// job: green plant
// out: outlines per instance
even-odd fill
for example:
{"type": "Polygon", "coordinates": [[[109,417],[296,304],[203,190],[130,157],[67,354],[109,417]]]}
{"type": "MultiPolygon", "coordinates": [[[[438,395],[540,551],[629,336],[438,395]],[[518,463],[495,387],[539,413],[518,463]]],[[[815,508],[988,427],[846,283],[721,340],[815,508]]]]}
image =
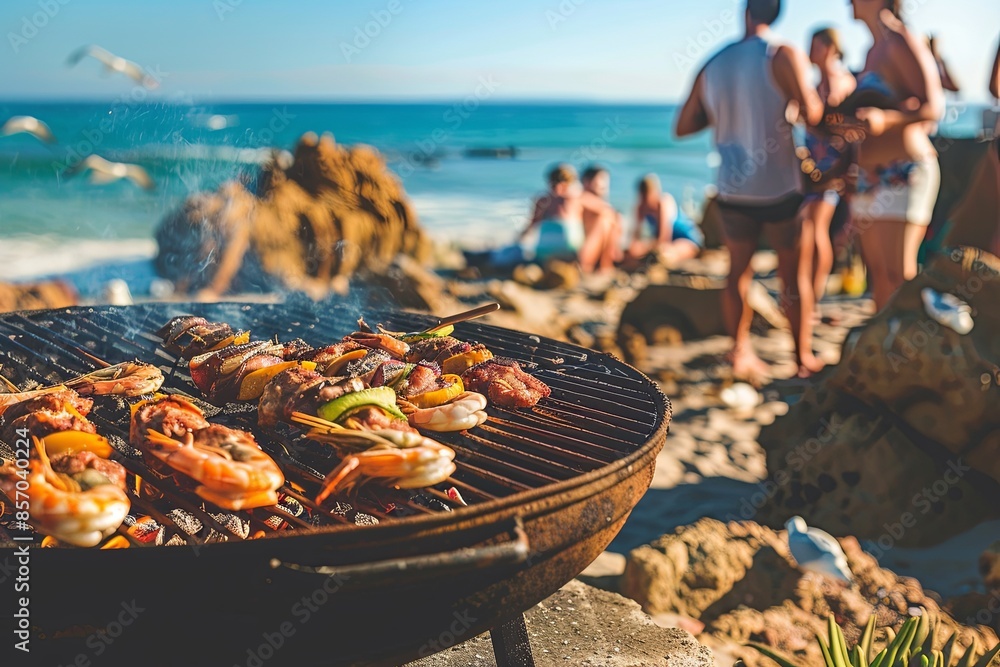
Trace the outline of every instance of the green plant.
{"type": "MultiPolygon", "coordinates": [[[[872,657],[875,635],[875,613],[870,616],[860,641],[848,651],[842,628],[836,623],[832,613],[828,618],[828,642],[816,634],[826,667],[989,667],[1000,652],[1000,643],[981,656],[975,640],[960,656],[956,647],[957,633],[953,632],[948,640],[941,649],[934,647],[938,624],[925,609],[919,616],[911,616],[903,624],[897,633],[886,627],[887,645],[872,657]]],[[[754,648],[783,667],[798,667],[795,663],[768,647],[758,643],[750,642],[745,645],[754,648]]]]}

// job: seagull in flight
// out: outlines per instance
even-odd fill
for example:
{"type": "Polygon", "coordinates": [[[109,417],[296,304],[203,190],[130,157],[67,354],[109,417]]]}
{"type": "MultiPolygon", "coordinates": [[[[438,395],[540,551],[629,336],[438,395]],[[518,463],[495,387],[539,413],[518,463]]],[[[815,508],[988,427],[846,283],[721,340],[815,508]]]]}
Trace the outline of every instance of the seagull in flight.
{"type": "Polygon", "coordinates": [[[159,82],[151,76],[138,64],[116,55],[96,45],[88,45],[79,49],[71,55],[68,61],[68,65],[73,66],[77,64],[85,57],[93,57],[104,65],[108,73],[117,72],[127,76],[148,89],[153,89],[159,87],[159,82]]]}
{"type": "Polygon", "coordinates": [[[797,564],[801,570],[814,572],[831,577],[849,584],[853,583],[853,575],[850,570],[846,556],[837,540],[830,534],[817,528],[809,527],[801,516],[794,516],[785,523],[787,534],[789,549],[797,564]]]}
{"type": "Polygon", "coordinates": [[[44,143],[52,144],[56,143],[56,139],[48,125],[42,121],[34,117],[28,116],[15,116],[8,119],[0,129],[0,135],[6,136],[21,133],[31,134],[44,143]]]}
{"type": "Polygon", "coordinates": [[[68,177],[90,170],[89,182],[93,184],[105,184],[124,179],[129,180],[141,188],[148,190],[155,190],[155,183],[146,170],[141,166],[119,162],[112,162],[93,154],[91,154],[78,163],[65,170],[64,175],[68,177]]]}

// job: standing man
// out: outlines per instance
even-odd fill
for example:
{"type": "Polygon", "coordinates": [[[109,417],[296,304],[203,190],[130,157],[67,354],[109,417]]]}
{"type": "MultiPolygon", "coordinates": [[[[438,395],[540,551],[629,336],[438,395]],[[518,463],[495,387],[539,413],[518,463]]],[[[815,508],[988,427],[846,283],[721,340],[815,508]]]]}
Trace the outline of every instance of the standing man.
{"type": "Polygon", "coordinates": [[[811,278],[798,276],[799,254],[799,231],[798,212],[803,199],[801,171],[789,119],[799,119],[814,127],[823,119],[824,105],[810,82],[810,65],[805,53],[779,40],[770,28],[781,12],[781,0],[746,0],[745,36],[714,55],[697,75],[690,94],[678,115],[675,131],[678,138],[712,128],[721,163],[717,178],[718,203],[731,264],[725,292],[724,315],[735,343],[730,356],[734,376],[758,384],[769,374],[769,366],[754,353],[750,337],[752,312],[746,300],[753,277],[751,262],[762,232],[778,257],[778,274],[783,286],[783,307],[788,316],[794,338],[799,377],[807,377],[823,368],[811,349],[813,300],[811,278]]]}

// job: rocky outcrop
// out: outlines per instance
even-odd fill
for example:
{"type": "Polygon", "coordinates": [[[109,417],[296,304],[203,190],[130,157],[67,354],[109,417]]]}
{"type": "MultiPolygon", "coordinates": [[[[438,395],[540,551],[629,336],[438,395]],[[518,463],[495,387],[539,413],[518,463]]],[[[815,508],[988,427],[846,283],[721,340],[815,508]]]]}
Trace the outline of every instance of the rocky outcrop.
{"type": "Polygon", "coordinates": [[[191,293],[206,289],[217,294],[236,291],[262,291],[274,288],[294,289],[321,296],[335,288],[342,290],[351,277],[383,273],[400,253],[424,264],[431,254],[431,241],[422,229],[397,178],[388,171],[380,155],[369,146],[339,146],[329,134],[307,133],[300,138],[290,161],[276,158],[264,166],[253,183],[226,182],[218,191],[193,195],[162,221],[155,234],[159,249],[155,264],[161,276],[173,280],[181,292],[191,293]]]}
{"type": "Polygon", "coordinates": [[[63,280],[48,280],[25,283],[12,283],[0,282],[0,312],[54,308],[61,308],[78,305],[79,297],[75,288],[69,283],[63,280]]]}
{"type": "Polygon", "coordinates": [[[966,627],[954,619],[933,593],[926,592],[917,581],[880,568],[874,557],[863,551],[855,537],[839,539],[855,579],[854,587],[812,573],[802,574],[788,550],[786,533],[750,521],[725,523],[712,519],[702,519],[630,552],[620,584],[621,593],[636,600],[646,612],[656,616],[672,614],[693,618],[705,625],[697,639],[708,646],[722,648],[743,658],[749,667],[774,664],[742,645],[748,642],[760,642],[796,659],[799,664],[823,664],[815,634],[826,637],[826,619],[831,612],[843,626],[848,645],[855,643],[873,612],[879,627],[898,629],[913,609],[922,607],[940,620],[940,644],[955,630],[962,646],[974,641],[991,648],[997,641],[996,633],[986,627],[966,627]]]}
{"type": "Polygon", "coordinates": [[[762,430],[759,440],[767,452],[769,498],[758,506],[757,519],[775,527],[795,513],[810,517],[810,523],[835,534],[852,534],[877,543],[880,547],[933,545],[1000,514],[1000,271],[1000,259],[974,248],[958,248],[937,256],[921,274],[904,285],[885,309],[846,337],[839,365],[829,370],[786,415],[762,430]],[[956,296],[971,306],[974,326],[963,334],[929,315],[923,300],[924,289],[956,296]]]}
{"type": "MultiPolygon", "coordinates": [[[[708,276],[693,275],[670,277],[668,284],[650,284],[638,293],[622,310],[617,333],[618,347],[624,352],[627,362],[640,365],[644,362],[648,345],[678,345],[686,341],[728,335],[723,313],[725,280],[708,276]]],[[[755,281],[748,295],[748,301],[753,311],[752,331],[759,333],[772,328],[787,328],[787,321],[778,305],[763,286],[755,281]]]]}

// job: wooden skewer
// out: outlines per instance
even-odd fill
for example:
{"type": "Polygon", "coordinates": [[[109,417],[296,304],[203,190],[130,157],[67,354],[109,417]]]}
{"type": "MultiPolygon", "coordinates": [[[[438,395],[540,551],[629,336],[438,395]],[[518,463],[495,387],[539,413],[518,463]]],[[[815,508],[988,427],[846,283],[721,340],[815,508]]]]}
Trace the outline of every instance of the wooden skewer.
{"type": "Polygon", "coordinates": [[[443,328],[448,326],[480,317],[500,309],[500,303],[494,302],[441,319],[438,324],[424,330],[422,333],[432,333],[443,328]]]}

